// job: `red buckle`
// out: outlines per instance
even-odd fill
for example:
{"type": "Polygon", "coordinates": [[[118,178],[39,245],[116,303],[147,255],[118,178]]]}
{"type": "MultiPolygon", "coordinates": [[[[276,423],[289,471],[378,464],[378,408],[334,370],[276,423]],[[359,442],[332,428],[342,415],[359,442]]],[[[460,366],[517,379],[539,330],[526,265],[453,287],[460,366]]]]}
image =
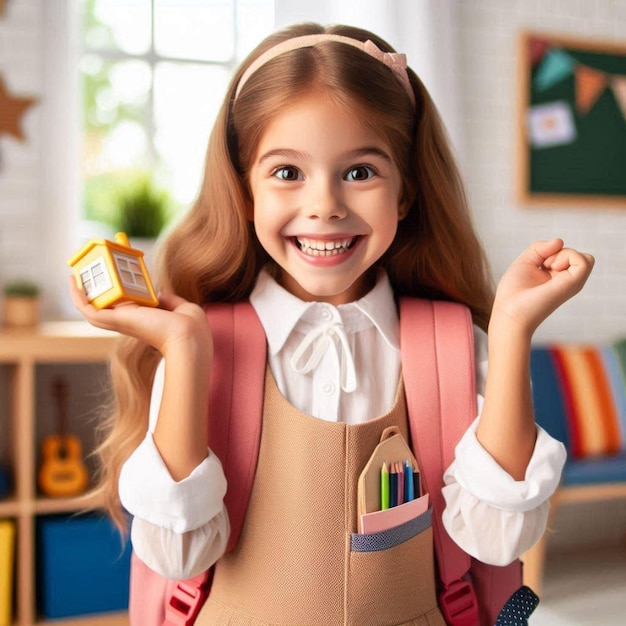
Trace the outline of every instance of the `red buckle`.
{"type": "Polygon", "coordinates": [[[202,605],[208,594],[208,590],[203,586],[194,583],[194,579],[187,581],[178,581],[171,594],[166,609],[164,626],[192,626],[202,605]]]}
{"type": "Polygon", "coordinates": [[[457,580],[452,583],[439,594],[439,605],[446,623],[450,626],[477,626],[480,624],[479,617],[478,604],[474,589],[470,582],[461,580],[457,580]]]}

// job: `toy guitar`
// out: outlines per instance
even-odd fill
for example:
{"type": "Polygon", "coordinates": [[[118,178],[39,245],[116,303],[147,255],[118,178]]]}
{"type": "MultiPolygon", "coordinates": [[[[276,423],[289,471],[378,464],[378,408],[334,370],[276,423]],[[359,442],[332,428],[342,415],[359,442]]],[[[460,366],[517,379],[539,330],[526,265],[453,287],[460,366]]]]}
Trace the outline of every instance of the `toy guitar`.
{"type": "Polygon", "coordinates": [[[84,492],[88,484],[88,474],[82,459],[82,447],[78,438],[67,432],[67,415],[66,411],[67,391],[67,382],[60,377],[54,382],[53,387],[57,410],[57,434],[46,437],[42,444],[42,464],[38,474],[38,483],[42,492],[51,497],[65,497],[74,496],[84,492]]]}

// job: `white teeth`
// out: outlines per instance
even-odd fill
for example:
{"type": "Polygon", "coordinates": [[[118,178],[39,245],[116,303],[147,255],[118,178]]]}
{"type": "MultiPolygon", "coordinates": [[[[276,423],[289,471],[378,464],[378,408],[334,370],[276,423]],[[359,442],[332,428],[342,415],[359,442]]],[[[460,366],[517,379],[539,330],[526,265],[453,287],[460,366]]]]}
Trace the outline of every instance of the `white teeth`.
{"type": "Polygon", "coordinates": [[[355,238],[349,238],[341,240],[326,241],[322,240],[318,240],[302,237],[296,239],[298,246],[303,253],[313,256],[332,256],[345,253],[352,244],[355,238]]]}

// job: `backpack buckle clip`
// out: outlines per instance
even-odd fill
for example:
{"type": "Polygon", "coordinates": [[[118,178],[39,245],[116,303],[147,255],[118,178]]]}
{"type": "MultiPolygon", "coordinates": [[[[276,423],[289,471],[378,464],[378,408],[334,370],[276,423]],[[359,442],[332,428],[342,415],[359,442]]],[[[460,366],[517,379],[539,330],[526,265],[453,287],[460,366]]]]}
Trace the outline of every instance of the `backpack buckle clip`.
{"type": "Polygon", "coordinates": [[[439,594],[439,605],[446,623],[450,626],[476,626],[480,623],[479,618],[478,603],[473,586],[470,582],[462,580],[458,580],[453,582],[439,594]]]}
{"type": "Polygon", "coordinates": [[[208,594],[208,589],[196,578],[185,580],[178,580],[167,603],[164,626],[192,626],[208,594]]]}

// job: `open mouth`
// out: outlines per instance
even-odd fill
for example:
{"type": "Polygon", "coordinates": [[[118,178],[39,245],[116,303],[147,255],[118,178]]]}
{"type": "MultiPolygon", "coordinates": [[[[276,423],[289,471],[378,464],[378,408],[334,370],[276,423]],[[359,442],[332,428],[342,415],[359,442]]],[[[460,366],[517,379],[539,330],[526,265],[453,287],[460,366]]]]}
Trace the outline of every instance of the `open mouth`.
{"type": "Polygon", "coordinates": [[[302,253],[310,256],[323,257],[335,256],[344,254],[354,246],[360,237],[357,236],[349,238],[332,240],[320,240],[304,237],[295,237],[294,240],[296,245],[302,253]]]}

